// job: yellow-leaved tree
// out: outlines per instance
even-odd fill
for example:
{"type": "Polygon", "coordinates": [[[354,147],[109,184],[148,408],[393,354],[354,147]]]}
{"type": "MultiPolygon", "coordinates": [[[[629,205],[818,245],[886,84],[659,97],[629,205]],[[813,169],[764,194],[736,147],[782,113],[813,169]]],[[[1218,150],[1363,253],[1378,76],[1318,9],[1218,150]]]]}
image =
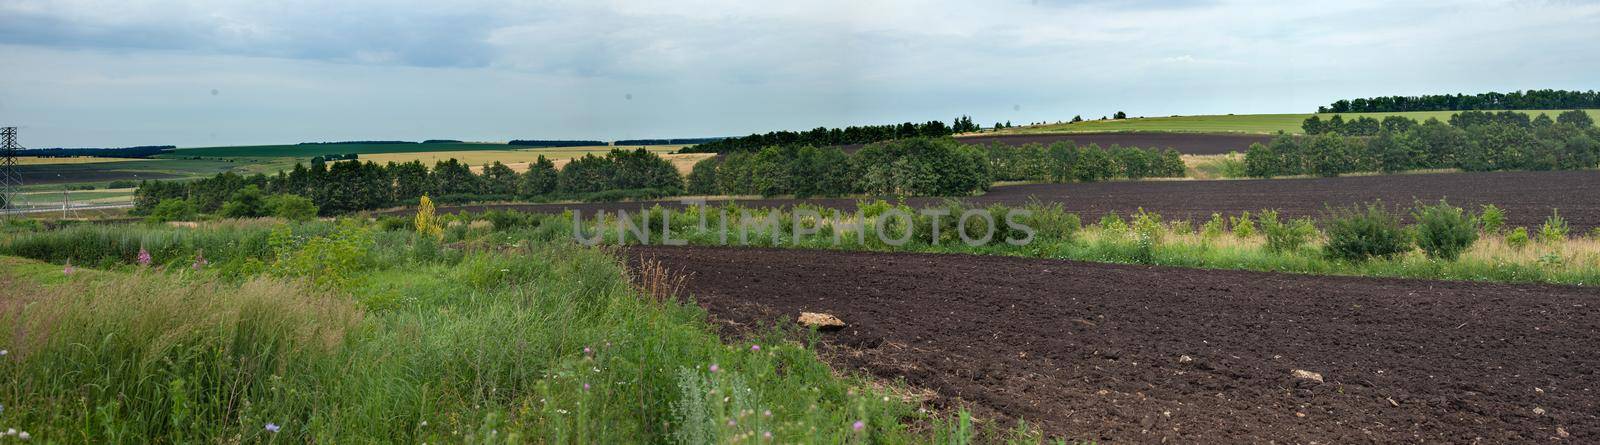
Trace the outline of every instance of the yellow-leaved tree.
{"type": "Polygon", "coordinates": [[[415,229],[420,234],[429,235],[437,239],[443,239],[443,232],[442,228],[438,223],[435,214],[435,207],[428,196],[424,195],[420,199],[419,207],[415,219],[415,229]]]}

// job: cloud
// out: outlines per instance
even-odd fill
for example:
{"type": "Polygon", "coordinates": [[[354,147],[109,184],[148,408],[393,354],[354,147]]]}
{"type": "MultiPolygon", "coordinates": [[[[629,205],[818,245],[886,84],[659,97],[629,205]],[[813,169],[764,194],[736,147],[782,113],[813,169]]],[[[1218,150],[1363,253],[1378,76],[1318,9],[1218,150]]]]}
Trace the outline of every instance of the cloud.
{"type": "Polygon", "coordinates": [[[1546,1],[1402,2],[1351,1],[1305,5],[1263,1],[1015,1],[1003,3],[821,0],[812,2],[558,0],[534,3],[507,0],[283,2],[201,1],[0,0],[0,46],[22,70],[0,72],[0,119],[49,122],[64,145],[90,145],[116,134],[146,134],[104,110],[139,113],[145,129],[160,124],[173,140],[148,143],[225,142],[229,134],[257,143],[262,134],[229,117],[247,115],[289,141],[328,139],[330,134],[390,139],[401,125],[463,128],[482,137],[671,137],[740,134],[786,128],[941,119],[967,113],[980,120],[1037,121],[1106,114],[1120,109],[1136,115],[1302,111],[1342,97],[1542,88],[1591,88],[1600,81],[1600,58],[1593,57],[1600,3],[1546,1]],[[379,106],[385,112],[361,114],[360,109],[379,106]]]}

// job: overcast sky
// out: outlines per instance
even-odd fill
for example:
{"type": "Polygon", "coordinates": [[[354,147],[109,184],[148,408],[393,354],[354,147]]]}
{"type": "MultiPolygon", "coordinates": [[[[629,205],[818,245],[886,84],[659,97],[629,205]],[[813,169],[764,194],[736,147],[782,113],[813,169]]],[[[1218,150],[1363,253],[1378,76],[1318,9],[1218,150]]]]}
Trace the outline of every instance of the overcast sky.
{"type": "Polygon", "coordinates": [[[768,130],[949,119],[967,113],[981,123],[1048,121],[1100,117],[1122,109],[1133,115],[1306,112],[1336,99],[1376,95],[1600,88],[1600,3],[1571,1],[1338,1],[1326,2],[1098,1],[937,2],[813,1],[574,2],[444,1],[158,1],[0,0],[0,123],[22,127],[22,144],[32,147],[170,144],[192,146],[368,139],[604,139],[739,135],[768,130]]]}

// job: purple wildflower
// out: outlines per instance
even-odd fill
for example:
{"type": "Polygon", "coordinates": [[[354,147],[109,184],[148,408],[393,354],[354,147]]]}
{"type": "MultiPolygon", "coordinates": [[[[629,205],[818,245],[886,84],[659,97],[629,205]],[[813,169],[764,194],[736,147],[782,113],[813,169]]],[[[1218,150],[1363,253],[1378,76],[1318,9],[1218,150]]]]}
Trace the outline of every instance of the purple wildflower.
{"type": "Polygon", "coordinates": [[[152,263],[152,258],[149,252],[141,245],[137,258],[137,263],[141,266],[148,266],[152,263]]]}
{"type": "Polygon", "coordinates": [[[280,426],[274,423],[269,422],[265,426],[265,430],[272,433],[276,433],[280,431],[280,426]]]}
{"type": "Polygon", "coordinates": [[[709,371],[714,373],[719,371],[719,367],[717,364],[711,364],[709,367],[709,371]]]}
{"type": "Polygon", "coordinates": [[[585,383],[582,385],[584,390],[588,390],[590,389],[590,385],[589,383],[585,383]]]}
{"type": "Polygon", "coordinates": [[[758,345],[752,345],[751,347],[751,351],[754,352],[759,352],[761,349],[762,348],[758,345]]]}
{"type": "Polygon", "coordinates": [[[863,430],[866,424],[862,421],[856,421],[852,426],[853,430],[859,432],[863,430]]]}

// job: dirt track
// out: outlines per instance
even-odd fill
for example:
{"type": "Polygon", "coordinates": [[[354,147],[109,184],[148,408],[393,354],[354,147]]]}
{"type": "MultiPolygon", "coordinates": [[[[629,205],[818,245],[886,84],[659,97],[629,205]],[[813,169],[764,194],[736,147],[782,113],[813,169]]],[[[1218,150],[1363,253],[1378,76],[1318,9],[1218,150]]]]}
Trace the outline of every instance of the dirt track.
{"type": "Polygon", "coordinates": [[[689,277],[686,289],[718,319],[742,328],[791,320],[800,310],[834,313],[851,325],[843,331],[823,334],[826,356],[837,365],[937,392],[935,403],[963,402],[984,416],[1006,420],[1021,417],[1053,434],[1112,442],[1237,443],[1549,442],[1566,432],[1562,443],[1600,443],[1600,312],[1600,290],[1592,288],[1480,284],[1144,267],[1001,257],[724,248],[636,247],[624,252],[632,260],[648,256],[689,277]],[[1293,368],[1320,372],[1326,383],[1309,383],[1290,377],[1293,368]]]}
{"type": "MultiPolygon", "coordinates": [[[[1380,199],[1391,205],[1410,206],[1417,199],[1430,202],[1446,197],[1455,205],[1475,209],[1481,204],[1495,204],[1507,211],[1507,225],[1537,227],[1556,208],[1577,233],[1600,227],[1600,171],[1569,171],[1565,172],[1514,172],[1419,174],[1302,179],[1196,181],[1150,181],[1002,186],[968,200],[980,204],[1027,204],[1031,199],[1059,203],[1091,220],[1111,210],[1126,214],[1140,208],[1159,213],[1168,218],[1201,222],[1213,212],[1232,214],[1274,207],[1287,216],[1320,216],[1327,205],[1340,206],[1380,199]]],[[[598,210],[635,210],[649,206],[649,202],[528,205],[523,204],[447,207],[444,211],[508,208],[540,212],[558,212],[568,207],[590,214],[598,210]]],[[[815,199],[805,201],[834,208],[853,209],[856,199],[815,199]]],[[[787,206],[799,201],[788,199],[743,200],[749,206],[787,206]]],[[[937,198],[910,199],[910,204],[919,206],[939,203],[937,198]]]]}

